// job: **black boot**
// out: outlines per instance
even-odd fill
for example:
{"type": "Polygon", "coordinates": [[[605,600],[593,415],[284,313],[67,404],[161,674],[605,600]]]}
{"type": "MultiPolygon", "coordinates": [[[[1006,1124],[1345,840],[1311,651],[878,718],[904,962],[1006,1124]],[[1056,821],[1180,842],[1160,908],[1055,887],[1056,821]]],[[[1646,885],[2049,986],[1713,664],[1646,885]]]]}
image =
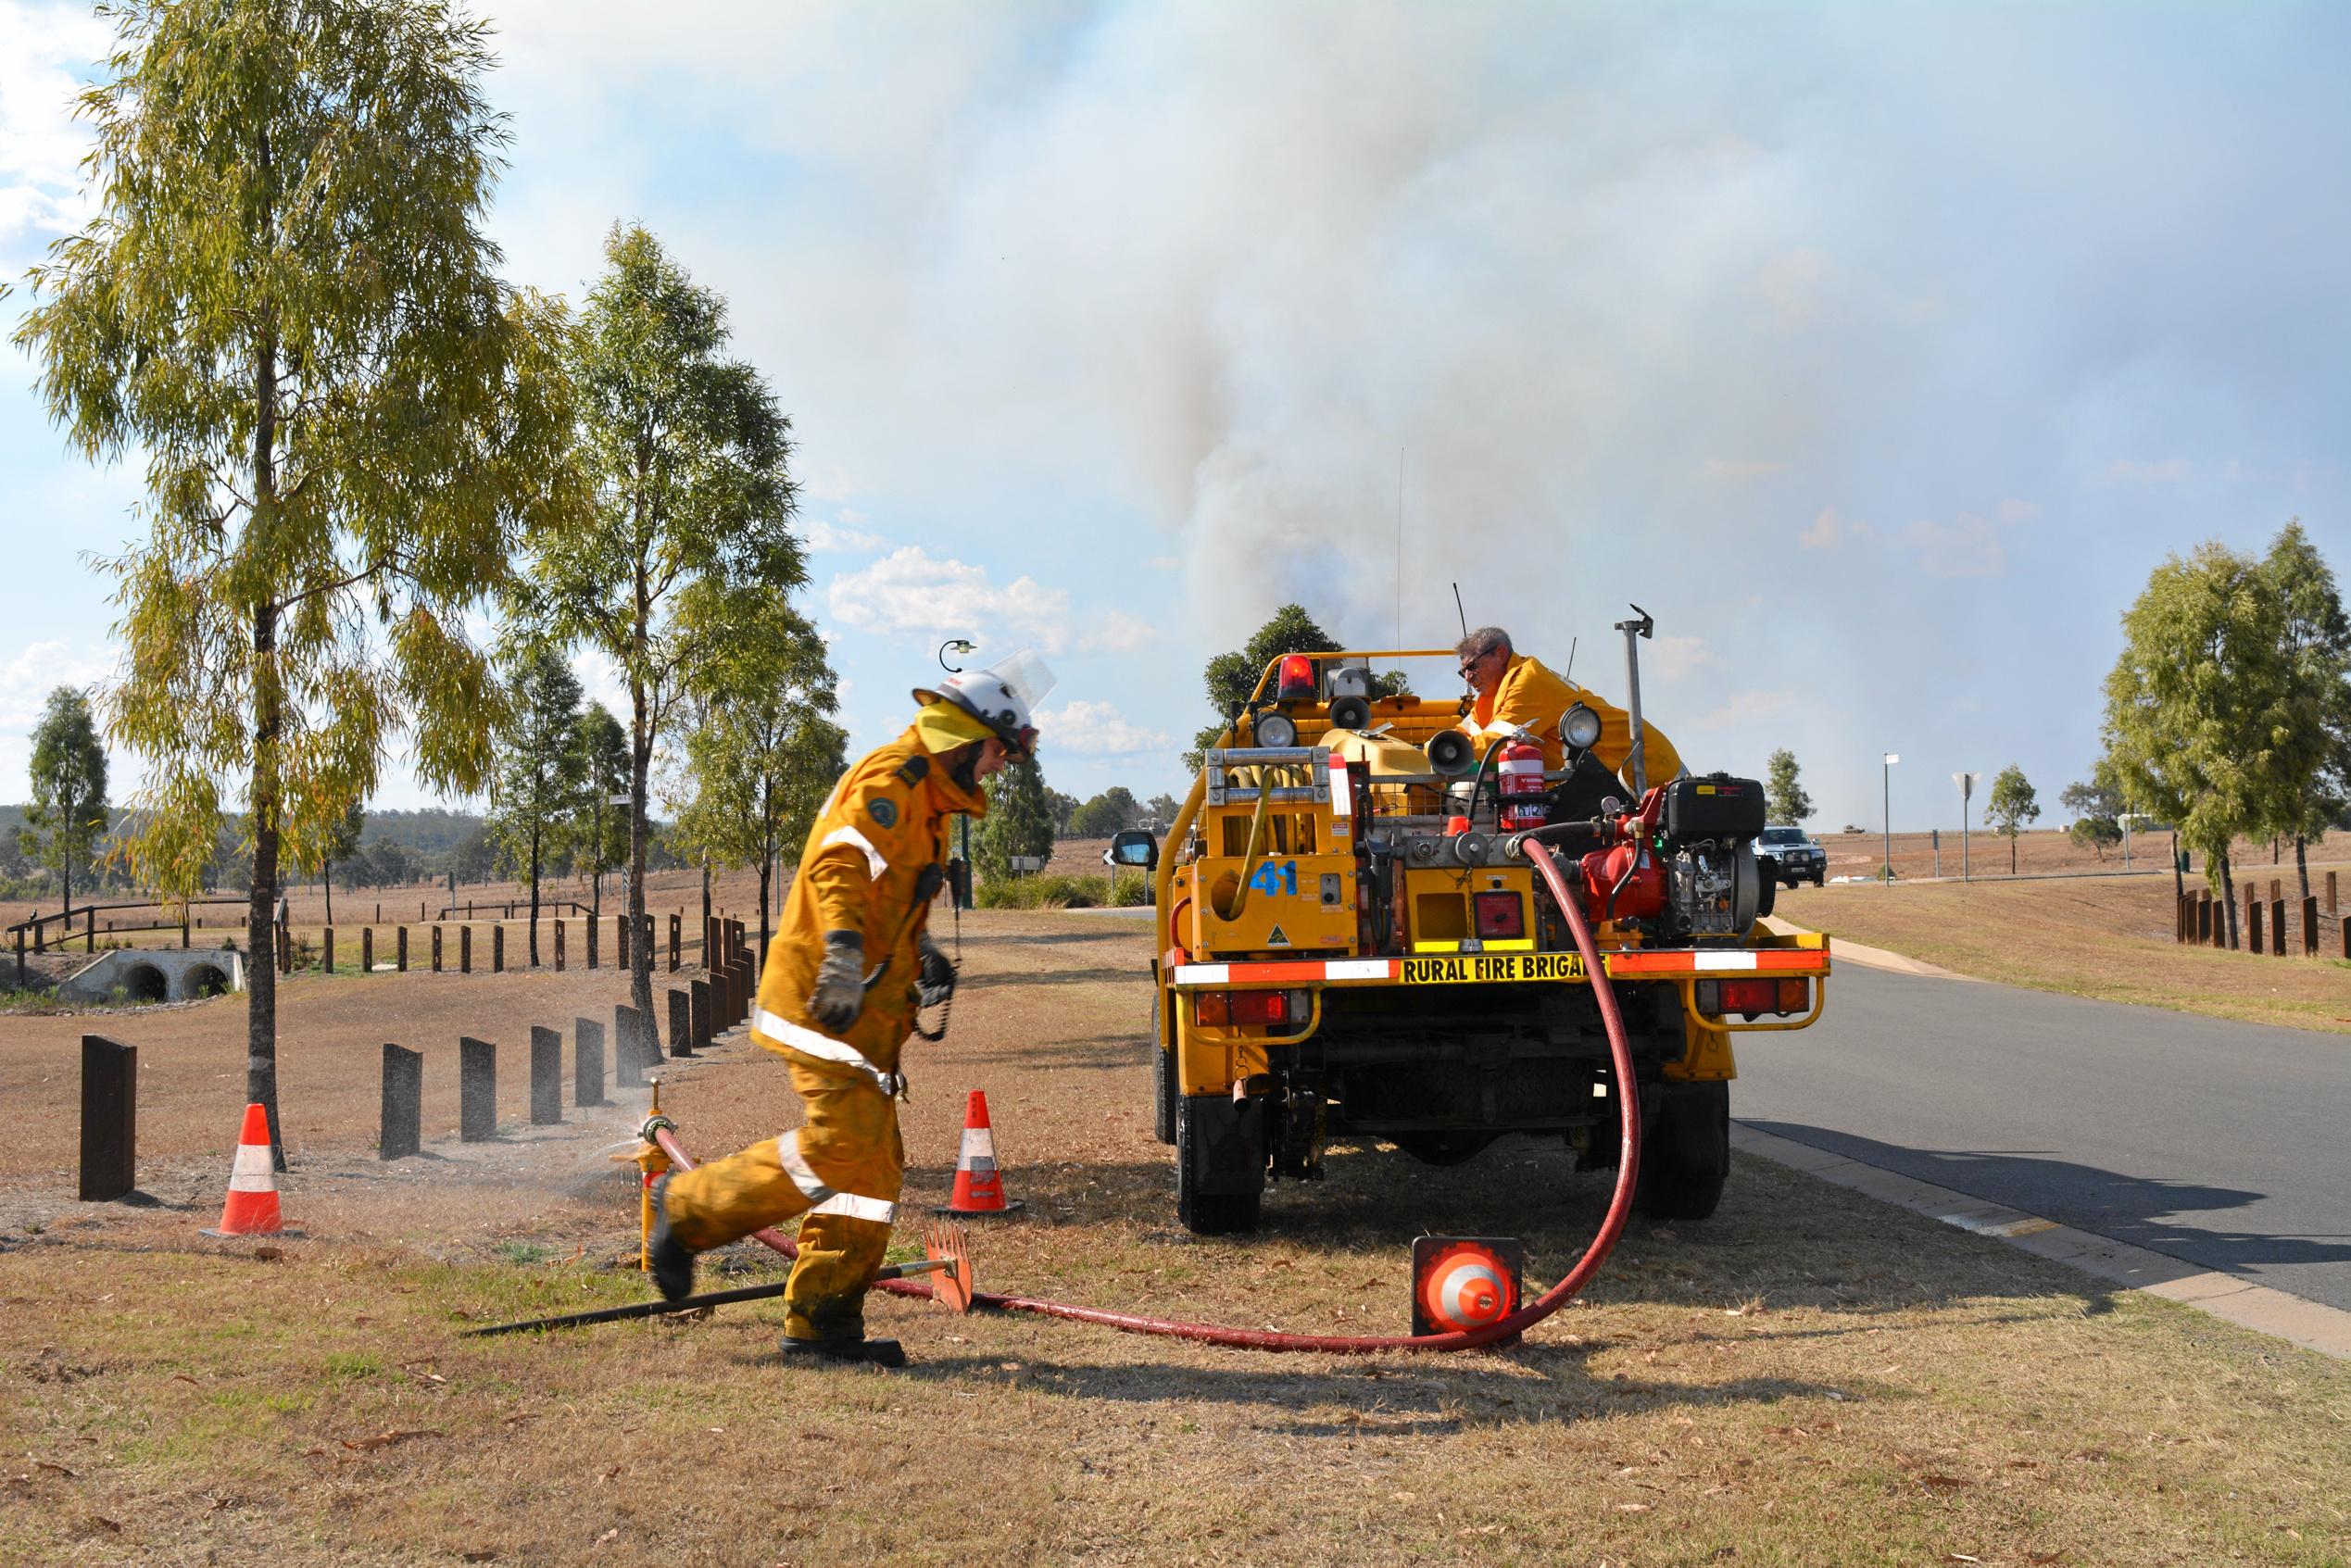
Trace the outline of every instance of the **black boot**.
{"type": "Polygon", "coordinates": [[[893,1368],[905,1366],[908,1360],[899,1340],[885,1338],[830,1338],[800,1339],[786,1337],[779,1344],[786,1361],[811,1365],[865,1364],[893,1368]]]}
{"type": "Polygon", "coordinates": [[[666,1212],[666,1189],[671,1176],[667,1172],[655,1180],[650,1192],[653,1218],[647,1244],[647,1255],[655,1285],[665,1300],[675,1300],[691,1294],[694,1285],[695,1255],[673,1236],[666,1212]]]}

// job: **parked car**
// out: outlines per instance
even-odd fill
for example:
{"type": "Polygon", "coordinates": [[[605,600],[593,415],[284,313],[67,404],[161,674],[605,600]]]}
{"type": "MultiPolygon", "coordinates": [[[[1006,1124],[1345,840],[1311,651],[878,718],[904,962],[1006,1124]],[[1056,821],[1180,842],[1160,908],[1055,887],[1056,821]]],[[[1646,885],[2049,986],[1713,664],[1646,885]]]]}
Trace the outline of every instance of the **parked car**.
{"type": "Polygon", "coordinates": [[[1768,861],[1776,879],[1791,888],[1808,879],[1817,887],[1825,883],[1826,854],[1824,849],[1805,834],[1802,828],[1794,826],[1766,826],[1755,846],[1759,861],[1768,861]]]}

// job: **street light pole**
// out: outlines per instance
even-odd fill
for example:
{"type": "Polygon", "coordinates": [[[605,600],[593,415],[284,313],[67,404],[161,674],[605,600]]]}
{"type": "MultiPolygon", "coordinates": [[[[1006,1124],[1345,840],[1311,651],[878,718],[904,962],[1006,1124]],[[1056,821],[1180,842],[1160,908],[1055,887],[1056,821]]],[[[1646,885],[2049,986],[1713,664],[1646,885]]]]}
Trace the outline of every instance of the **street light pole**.
{"type": "Polygon", "coordinates": [[[1951,776],[1961,790],[1963,804],[1963,882],[1969,880],[1968,846],[1968,804],[1974,784],[1981,775],[1976,771],[1959,771],[1951,776]]]}
{"type": "Polygon", "coordinates": [[[1882,880],[1889,884],[1893,880],[1891,854],[1890,768],[1901,760],[1897,753],[1883,753],[1883,765],[1881,769],[1884,814],[1882,823],[1884,837],[1884,863],[1882,869],[1882,880]]]}

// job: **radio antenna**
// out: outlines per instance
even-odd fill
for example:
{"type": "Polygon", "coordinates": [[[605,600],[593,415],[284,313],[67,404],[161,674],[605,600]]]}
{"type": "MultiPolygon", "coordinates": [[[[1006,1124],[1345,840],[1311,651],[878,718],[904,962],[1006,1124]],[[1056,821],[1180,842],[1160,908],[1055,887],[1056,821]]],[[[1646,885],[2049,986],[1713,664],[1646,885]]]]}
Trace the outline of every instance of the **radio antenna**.
{"type": "Polygon", "coordinates": [[[1578,639],[1571,635],[1571,650],[1565,668],[1562,675],[1562,680],[1569,680],[1572,676],[1572,670],[1578,639]]]}
{"type": "Polygon", "coordinates": [[[1463,637],[1465,642],[1468,635],[1468,629],[1457,582],[1451,584],[1456,601],[1457,614],[1460,618],[1463,637]]]}

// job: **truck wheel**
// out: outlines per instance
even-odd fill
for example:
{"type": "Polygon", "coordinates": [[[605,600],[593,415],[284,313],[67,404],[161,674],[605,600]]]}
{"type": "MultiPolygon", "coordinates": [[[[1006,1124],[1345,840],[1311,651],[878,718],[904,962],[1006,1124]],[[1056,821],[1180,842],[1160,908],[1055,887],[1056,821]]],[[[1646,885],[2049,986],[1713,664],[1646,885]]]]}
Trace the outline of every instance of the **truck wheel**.
{"type": "Polygon", "coordinates": [[[1817,888],[1825,885],[1825,870],[1816,872],[1811,879],[1814,885],[1817,888]]]}
{"type": "Polygon", "coordinates": [[[1729,1171],[1727,1082],[1663,1085],[1658,1114],[1645,1134],[1636,1198],[1643,1215],[1659,1220],[1700,1220],[1709,1217],[1717,1207],[1729,1171]]]}
{"type": "Polygon", "coordinates": [[[1176,1136],[1179,1223],[1193,1233],[1205,1236],[1248,1233],[1258,1226],[1264,1173],[1261,1107],[1237,1107],[1221,1096],[1182,1096],[1177,1100],[1176,1136]]]}
{"type": "Polygon", "coordinates": [[[1771,915],[1775,907],[1779,885],[1779,879],[1776,874],[1763,878],[1759,885],[1755,918],[1759,921],[1771,915]]]}
{"type": "Polygon", "coordinates": [[[1181,1097],[1178,1091],[1176,1053],[1173,1049],[1154,1046],[1154,1132],[1159,1142],[1172,1146],[1177,1142],[1177,1104],[1181,1097]]]}
{"type": "Polygon", "coordinates": [[[1153,1077],[1154,1135],[1162,1144],[1172,1146],[1176,1142],[1176,1104],[1179,1095],[1176,1075],[1176,1056],[1173,1042],[1163,1039],[1166,1015],[1164,994],[1154,987],[1151,1003],[1151,1022],[1147,1037],[1153,1047],[1153,1077]]]}

